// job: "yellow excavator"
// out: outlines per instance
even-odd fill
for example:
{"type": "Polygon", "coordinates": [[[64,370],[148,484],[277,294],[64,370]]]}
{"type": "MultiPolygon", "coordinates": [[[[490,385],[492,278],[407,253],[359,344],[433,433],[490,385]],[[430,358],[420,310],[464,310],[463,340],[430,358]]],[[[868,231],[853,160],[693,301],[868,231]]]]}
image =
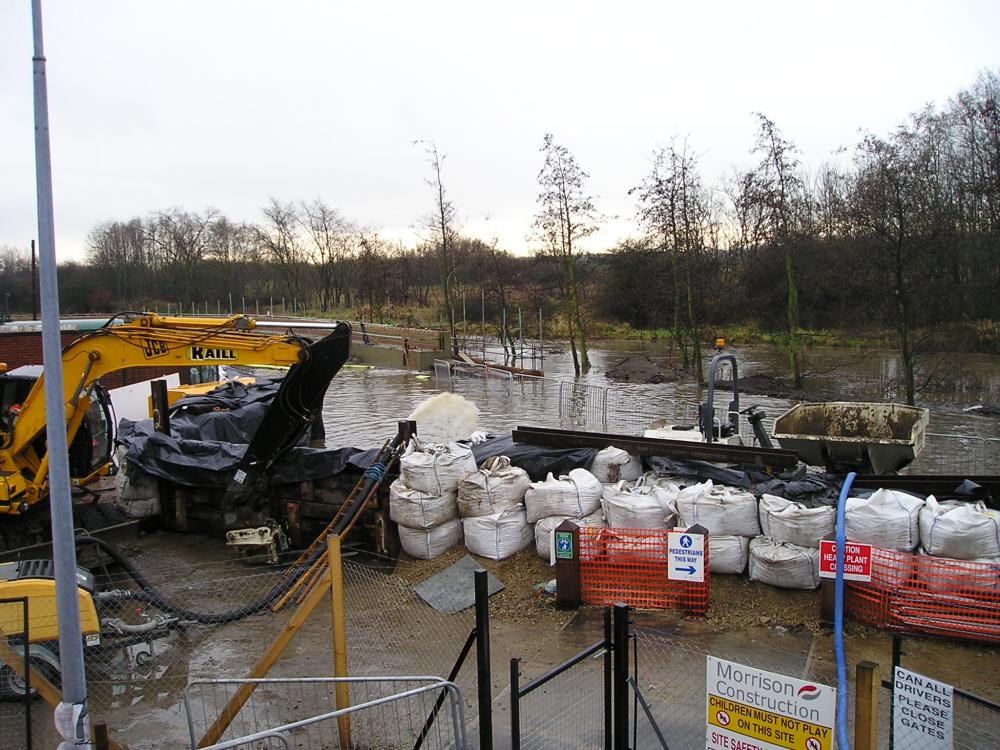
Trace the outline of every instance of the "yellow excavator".
{"type": "MultiPolygon", "coordinates": [[[[147,312],[118,314],[99,329],[84,334],[64,348],[62,355],[67,438],[73,483],[80,486],[113,469],[113,446],[109,398],[99,379],[112,372],[139,367],[164,368],[213,365],[276,365],[290,368],[229,486],[232,493],[246,492],[284,451],[296,443],[319,413],[328,384],[349,356],[351,329],[347,323],[332,324],[333,332],[317,342],[292,334],[267,334],[255,330],[255,321],[247,317],[167,317],[147,312]]],[[[5,366],[0,377],[0,551],[40,541],[48,529],[46,419],[42,368],[7,374],[5,366]]]]}

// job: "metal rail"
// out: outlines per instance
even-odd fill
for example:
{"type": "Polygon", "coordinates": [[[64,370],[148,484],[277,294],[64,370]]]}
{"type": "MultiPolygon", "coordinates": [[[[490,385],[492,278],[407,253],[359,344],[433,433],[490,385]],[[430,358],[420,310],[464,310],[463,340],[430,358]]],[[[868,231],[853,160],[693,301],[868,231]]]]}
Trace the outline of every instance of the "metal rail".
{"type": "Polygon", "coordinates": [[[765,466],[775,469],[792,469],[798,464],[798,457],[792,450],[770,449],[714,443],[712,444],[621,435],[563,430],[536,427],[518,426],[512,433],[514,442],[551,447],[585,447],[602,448],[612,445],[635,455],[660,456],[749,465],[765,466]]]}

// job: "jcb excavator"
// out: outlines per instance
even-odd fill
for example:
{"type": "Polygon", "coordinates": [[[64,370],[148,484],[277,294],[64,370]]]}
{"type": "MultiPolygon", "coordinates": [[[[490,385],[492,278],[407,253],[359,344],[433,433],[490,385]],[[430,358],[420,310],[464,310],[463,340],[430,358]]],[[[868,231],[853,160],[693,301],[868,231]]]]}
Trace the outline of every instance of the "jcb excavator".
{"type": "MultiPolygon", "coordinates": [[[[254,331],[256,321],[243,315],[224,318],[166,317],[150,313],[120,313],[101,328],[85,334],[64,348],[62,355],[67,439],[70,446],[70,468],[74,484],[82,485],[113,469],[109,398],[98,380],[104,375],[128,368],[231,364],[291,366],[231,482],[228,495],[237,497],[251,489],[284,450],[296,444],[320,410],[328,384],[349,356],[351,329],[347,323],[336,323],[333,332],[316,343],[292,334],[274,335],[254,331]]],[[[0,375],[0,550],[43,540],[48,530],[46,419],[42,369],[6,375],[5,368],[0,375]]]]}

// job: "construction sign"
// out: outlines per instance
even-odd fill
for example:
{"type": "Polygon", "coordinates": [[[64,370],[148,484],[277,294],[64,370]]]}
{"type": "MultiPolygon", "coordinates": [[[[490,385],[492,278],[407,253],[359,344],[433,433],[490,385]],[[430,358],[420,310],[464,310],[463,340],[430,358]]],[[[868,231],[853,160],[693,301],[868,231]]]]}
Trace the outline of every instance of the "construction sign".
{"type": "Polygon", "coordinates": [[[704,565],[705,549],[705,538],[703,534],[674,531],[669,531],[667,535],[667,545],[668,579],[673,580],[703,583],[705,579],[704,565]]]}
{"type": "MultiPolygon", "coordinates": [[[[844,580],[870,582],[872,574],[872,545],[852,542],[845,542],[844,563],[844,580]]],[[[820,578],[836,578],[836,541],[824,540],[820,542],[820,553],[819,574],[820,578]]]]}
{"type": "Polygon", "coordinates": [[[707,660],[707,717],[706,750],[833,750],[836,701],[836,690],[832,687],[809,682],[719,659],[709,656],[707,660]]]}

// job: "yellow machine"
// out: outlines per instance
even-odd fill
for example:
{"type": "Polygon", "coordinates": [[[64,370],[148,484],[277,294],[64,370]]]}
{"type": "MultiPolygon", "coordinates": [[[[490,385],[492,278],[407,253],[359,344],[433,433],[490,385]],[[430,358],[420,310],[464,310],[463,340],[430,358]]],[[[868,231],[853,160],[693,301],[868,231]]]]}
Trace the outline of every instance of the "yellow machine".
{"type": "MultiPolygon", "coordinates": [[[[52,561],[46,560],[31,560],[0,564],[0,632],[3,636],[35,643],[54,641],[58,639],[54,574],[52,561]],[[25,635],[24,606],[20,600],[26,598],[28,612],[27,635],[25,635]]],[[[78,568],[78,598],[81,616],[82,632],[89,646],[100,642],[100,622],[92,595],[94,590],[94,578],[89,572],[78,568]]]]}
{"type": "MultiPolygon", "coordinates": [[[[310,422],[332,377],[349,356],[350,327],[342,322],[332,325],[334,332],[318,343],[293,335],[274,335],[254,331],[256,321],[243,315],[220,318],[181,318],[145,313],[118,315],[102,328],[86,333],[64,348],[62,356],[67,438],[70,447],[71,473],[75,484],[83,484],[100,475],[108,473],[112,465],[110,415],[99,379],[110,373],[129,368],[248,364],[292,367],[285,381],[294,380],[296,400],[283,399],[284,414],[278,414],[267,426],[270,432],[285,438],[310,422]]],[[[24,516],[47,500],[48,457],[45,438],[46,420],[43,372],[36,377],[0,373],[0,544],[0,548],[18,546],[26,540],[11,524],[12,517],[24,516]]],[[[248,452],[259,464],[261,451],[275,448],[274,440],[248,452]]]]}

